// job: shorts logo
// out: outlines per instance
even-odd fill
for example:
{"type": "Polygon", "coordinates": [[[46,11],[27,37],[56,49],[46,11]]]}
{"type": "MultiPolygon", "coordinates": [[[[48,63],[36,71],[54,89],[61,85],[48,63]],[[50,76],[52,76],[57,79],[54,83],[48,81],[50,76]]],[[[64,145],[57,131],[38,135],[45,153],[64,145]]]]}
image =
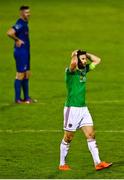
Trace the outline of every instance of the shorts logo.
{"type": "Polygon", "coordinates": [[[27,69],[27,65],[25,65],[24,68],[25,71],[27,69]]]}
{"type": "Polygon", "coordinates": [[[68,124],[68,127],[71,128],[72,126],[72,124],[68,124]]]}

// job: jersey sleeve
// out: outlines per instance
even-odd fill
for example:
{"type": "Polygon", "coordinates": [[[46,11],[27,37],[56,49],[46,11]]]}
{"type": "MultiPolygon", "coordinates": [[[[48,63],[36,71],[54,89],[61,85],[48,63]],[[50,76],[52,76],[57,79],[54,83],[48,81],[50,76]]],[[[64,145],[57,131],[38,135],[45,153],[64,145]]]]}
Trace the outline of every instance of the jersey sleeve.
{"type": "Polygon", "coordinates": [[[68,66],[65,70],[65,73],[68,74],[74,74],[74,71],[71,71],[68,66]]]}
{"type": "Polygon", "coordinates": [[[23,25],[19,22],[17,21],[15,25],[11,27],[16,31],[16,33],[20,32],[21,28],[22,30],[23,25]]]}
{"type": "Polygon", "coordinates": [[[67,68],[69,67],[65,68],[65,72],[66,74],[69,73],[69,68],[67,68]]]}

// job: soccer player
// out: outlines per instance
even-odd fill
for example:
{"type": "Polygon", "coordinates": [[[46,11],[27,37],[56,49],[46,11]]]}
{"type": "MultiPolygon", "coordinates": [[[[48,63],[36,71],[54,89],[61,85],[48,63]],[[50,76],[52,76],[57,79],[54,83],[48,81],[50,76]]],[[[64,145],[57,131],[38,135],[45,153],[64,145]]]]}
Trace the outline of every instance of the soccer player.
{"type": "Polygon", "coordinates": [[[71,168],[66,163],[66,158],[69,150],[70,144],[74,136],[74,132],[78,129],[79,129],[84,133],[87,140],[88,147],[93,159],[96,171],[97,170],[101,170],[105,168],[107,168],[112,165],[112,163],[108,163],[100,160],[98,148],[96,144],[95,135],[92,118],[87,107],[85,102],[86,80],[86,73],[94,69],[100,62],[100,58],[94,55],[81,50],[77,50],[72,53],[72,57],[70,65],[70,67],[66,69],[66,78],[67,94],[67,98],[65,103],[64,112],[64,136],[61,143],[60,148],[60,161],[59,170],[70,170],[71,168]],[[88,60],[92,61],[88,65],[88,60]]]}
{"type": "Polygon", "coordinates": [[[14,50],[14,56],[16,64],[16,68],[17,72],[16,71],[16,76],[14,84],[15,92],[15,102],[20,104],[21,103],[25,102],[26,103],[30,103],[32,102],[30,97],[29,96],[29,85],[30,67],[30,50],[29,31],[28,22],[30,15],[30,10],[29,6],[21,6],[20,9],[20,17],[17,21],[14,26],[13,26],[8,30],[7,35],[15,41],[14,50]],[[23,101],[21,98],[21,88],[23,89],[24,99],[23,101]]]}

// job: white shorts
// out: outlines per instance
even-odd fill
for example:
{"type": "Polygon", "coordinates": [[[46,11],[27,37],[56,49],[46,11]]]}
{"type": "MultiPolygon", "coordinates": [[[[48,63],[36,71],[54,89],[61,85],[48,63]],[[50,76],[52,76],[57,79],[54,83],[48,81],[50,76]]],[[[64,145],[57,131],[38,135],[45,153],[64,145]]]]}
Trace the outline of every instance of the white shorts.
{"type": "Polygon", "coordinates": [[[84,126],[93,126],[93,121],[91,116],[87,107],[64,107],[64,130],[71,131],[75,131],[80,128],[84,126]]]}

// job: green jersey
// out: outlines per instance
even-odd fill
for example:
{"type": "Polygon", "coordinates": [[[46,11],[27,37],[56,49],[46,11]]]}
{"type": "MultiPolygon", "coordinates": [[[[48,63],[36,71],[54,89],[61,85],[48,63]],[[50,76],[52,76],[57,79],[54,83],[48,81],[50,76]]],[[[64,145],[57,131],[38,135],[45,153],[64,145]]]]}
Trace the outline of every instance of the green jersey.
{"type": "Polygon", "coordinates": [[[72,72],[71,72],[68,67],[66,70],[66,80],[67,94],[67,98],[65,104],[65,106],[69,107],[71,106],[78,107],[82,107],[86,106],[85,102],[86,86],[86,74],[89,70],[89,65],[85,65],[87,66],[82,70],[78,70],[78,69],[72,72]]]}

